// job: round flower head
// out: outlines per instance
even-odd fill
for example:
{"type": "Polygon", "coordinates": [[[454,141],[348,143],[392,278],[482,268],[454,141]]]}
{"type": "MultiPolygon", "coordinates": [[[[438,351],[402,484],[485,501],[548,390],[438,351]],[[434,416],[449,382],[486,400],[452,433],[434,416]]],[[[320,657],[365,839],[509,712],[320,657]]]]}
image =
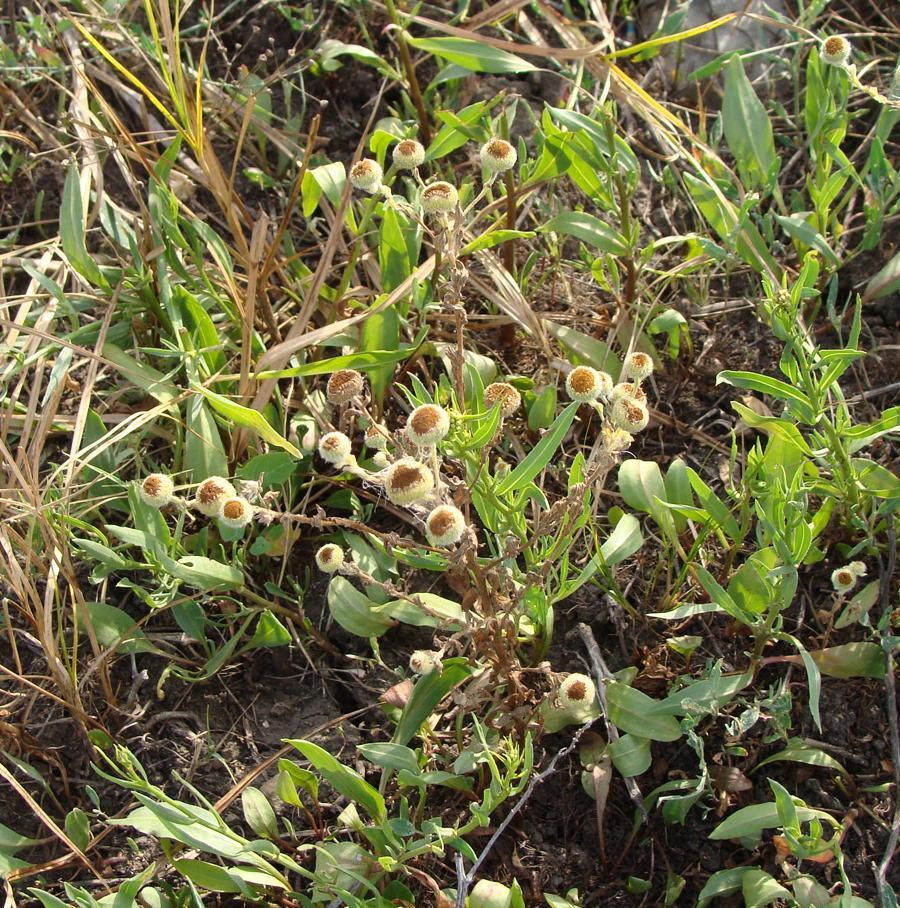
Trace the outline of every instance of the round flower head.
{"type": "Polygon", "coordinates": [[[563,709],[577,711],[585,710],[593,705],[596,694],[595,684],[591,678],[581,673],[571,673],[565,678],[559,689],[559,699],[563,709]]]}
{"type": "Polygon", "coordinates": [[[860,575],[853,569],[852,564],[844,567],[836,569],[831,576],[831,580],[835,590],[842,595],[852,590],[856,585],[860,575]]]}
{"type": "Polygon", "coordinates": [[[480,151],[480,160],[483,167],[492,174],[506,172],[516,165],[517,153],[513,145],[502,138],[494,137],[484,144],[480,151]]]}
{"type": "Polygon", "coordinates": [[[612,406],[610,417],[613,424],[617,427],[633,435],[645,429],[649,422],[649,412],[645,404],[635,399],[627,397],[619,397],[612,406]]]}
{"type": "Polygon", "coordinates": [[[384,482],[385,491],[389,500],[396,505],[404,506],[412,504],[426,497],[431,493],[434,483],[432,473],[422,464],[411,458],[402,458],[389,467],[384,482]]]}
{"type": "Polygon", "coordinates": [[[374,450],[380,451],[384,450],[390,437],[390,433],[384,425],[373,423],[366,428],[364,435],[364,442],[365,446],[374,450]]]}
{"type": "Polygon", "coordinates": [[[171,501],[174,491],[174,482],[167,474],[153,473],[144,478],[140,486],[140,497],[145,504],[155,508],[162,508],[171,501]]]}
{"type": "Polygon", "coordinates": [[[483,395],[485,407],[490,409],[499,404],[503,418],[508,418],[518,409],[521,403],[521,396],[518,390],[512,385],[506,382],[495,382],[485,387],[483,395]]]}
{"type": "Polygon", "coordinates": [[[647,401],[647,397],[646,393],[639,385],[628,382],[623,382],[615,385],[610,394],[610,399],[614,402],[620,398],[628,398],[636,400],[646,405],[647,401]]]}
{"type": "Polygon", "coordinates": [[[608,394],[612,387],[612,382],[609,376],[590,367],[584,366],[577,366],[570,371],[566,378],[566,389],[569,396],[572,400],[583,403],[593,401],[599,397],[608,394]]]}
{"type": "Polygon", "coordinates": [[[392,154],[393,161],[397,168],[401,170],[410,170],[418,167],[423,163],[425,155],[425,150],[421,143],[416,140],[407,139],[400,142],[394,146],[392,154]]]}
{"type": "Polygon", "coordinates": [[[341,466],[347,461],[351,453],[351,441],[343,432],[328,432],[321,438],[318,448],[320,456],[327,462],[336,466],[341,466]]]}
{"type": "Polygon", "coordinates": [[[373,159],[364,158],[354,164],[350,171],[349,177],[354,188],[372,194],[378,191],[382,183],[383,174],[380,165],[373,159]]]}
{"type": "Polygon", "coordinates": [[[372,458],[372,461],[376,467],[380,470],[386,469],[391,463],[386,451],[380,450],[375,452],[372,458]]]}
{"type": "Polygon", "coordinates": [[[652,373],[654,368],[652,358],[647,354],[640,352],[633,352],[626,358],[622,373],[623,377],[638,383],[642,381],[652,373]]]}
{"type": "Polygon", "coordinates": [[[326,385],[326,398],[330,403],[339,405],[346,404],[363,393],[365,385],[362,375],[357,371],[350,369],[341,369],[331,374],[326,385]]]}
{"type": "Polygon", "coordinates": [[[344,552],[340,546],[330,543],[320,547],[317,551],[315,557],[316,565],[322,572],[330,574],[337,573],[344,563],[344,552]]]}
{"type": "Polygon", "coordinates": [[[201,482],[197,489],[194,503],[199,510],[208,517],[213,517],[218,515],[224,500],[235,495],[235,488],[227,479],[217,476],[212,476],[201,482]]]}
{"type": "Polygon", "coordinates": [[[471,892],[467,901],[469,908],[508,908],[512,903],[512,890],[500,883],[485,879],[477,881],[471,892]]]}
{"type": "Polygon", "coordinates": [[[233,495],[225,498],[222,502],[218,518],[221,523],[230,528],[239,529],[244,527],[253,519],[254,508],[246,499],[240,496],[233,495]]]}
{"type": "Polygon", "coordinates": [[[822,59],[828,64],[837,66],[847,63],[851,54],[852,48],[850,42],[842,36],[835,35],[828,38],[822,43],[822,59]]]}
{"type": "Polygon", "coordinates": [[[424,675],[442,669],[442,661],[439,653],[433,651],[423,650],[416,650],[411,654],[409,662],[410,669],[417,675],[424,675]]]}
{"type": "Polygon", "coordinates": [[[465,520],[462,513],[455,507],[451,505],[440,505],[431,511],[426,520],[426,535],[431,545],[445,547],[453,546],[461,539],[466,527],[465,520]]]}
{"type": "Polygon", "coordinates": [[[419,447],[425,447],[434,446],[446,436],[450,427],[450,420],[446,411],[441,407],[431,404],[426,404],[415,408],[406,420],[406,432],[413,443],[419,447]]]}
{"type": "Polygon", "coordinates": [[[443,181],[439,181],[426,186],[421,192],[421,202],[423,211],[427,214],[449,213],[455,209],[458,203],[458,193],[456,188],[450,183],[443,181]]]}

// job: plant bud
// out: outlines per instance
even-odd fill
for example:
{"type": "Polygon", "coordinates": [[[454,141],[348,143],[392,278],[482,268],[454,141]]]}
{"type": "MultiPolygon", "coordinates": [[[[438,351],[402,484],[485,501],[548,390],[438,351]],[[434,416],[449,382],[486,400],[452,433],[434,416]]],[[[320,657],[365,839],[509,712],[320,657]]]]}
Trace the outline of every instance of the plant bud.
{"type": "Polygon", "coordinates": [[[372,458],[372,461],[376,467],[380,470],[386,469],[390,464],[390,459],[385,451],[376,451],[372,458]]]}
{"type": "Polygon", "coordinates": [[[448,213],[454,210],[458,203],[458,193],[456,188],[450,183],[443,181],[438,181],[427,186],[422,190],[421,197],[422,208],[425,213],[431,215],[441,213],[448,213]]]}
{"type": "Polygon", "coordinates": [[[480,151],[480,160],[483,167],[492,174],[502,173],[509,170],[515,166],[517,159],[517,152],[513,145],[502,138],[494,137],[484,144],[480,151]]]}
{"type": "Polygon", "coordinates": [[[375,160],[366,158],[359,161],[351,168],[349,178],[354,188],[370,194],[376,193],[381,187],[383,175],[381,167],[375,160]]]}
{"type": "Polygon", "coordinates": [[[156,508],[161,508],[168,504],[172,499],[174,491],[174,482],[168,474],[154,473],[148,475],[142,482],[139,490],[141,499],[146,505],[156,508]]]}
{"type": "Polygon", "coordinates": [[[411,170],[417,168],[423,163],[425,156],[425,150],[421,143],[416,140],[407,139],[400,142],[394,147],[392,154],[394,164],[400,170],[411,170]]]}
{"type": "Polygon", "coordinates": [[[423,650],[416,650],[410,655],[409,665],[412,672],[418,675],[424,675],[435,671],[440,672],[442,668],[442,661],[439,653],[433,651],[423,650]]]}
{"type": "Polygon", "coordinates": [[[425,498],[431,493],[434,483],[432,473],[422,464],[411,458],[401,458],[388,469],[384,482],[385,492],[389,500],[396,505],[405,506],[412,504],[425,498]]]}
{"type": "Polygon", "coordinates": [[[440,505],[431,511],[426,520],[426,535],[431,545],[435,546],[446,547],[452,546],[459,542],[466,528],[464,516],[454,505],[440,505]]]}
{"type": "Polygon", "coordinates": [[[431,447],[440,442],[448,433],[450,426],[450,420],[446,411],[441,407],[431,404],[427,404],[418,407],[411,412],[406,423],[406,432],[413,443],[419,447],[431,447]]]}
{"type": "Polygon", "coordinates": [[[194,503],[198,510],[208,517],[214,517],[218,515],[224,500],[235,495],[235,488],[227,479],[217,476],[212,476],[202,481],[197,488],[194,503]]]}
{"type": "Polygon", "coordinates": [[[628,398],[636,400],[646,405],[647,401],[647,397],[646,393],[639,385],[629,382],[623,382],[615,385],[611,391],[610,398],[613,403],[620,398],[628,398]]]}
{"type": "Polygon", "coordinates": [[[379,451],[383,451],[386,447],[391,435],[385,425],[373,423],[366,428],[364,435],[364,443],[366,447],[379,451]]]}
{"type": "Polygon", "coordinates": [[[589,709],[594,703],[596,695],[596,688],[592,679],[586,675],[579,673],[571,673],[564,679],[559,689],[559,697],[560,703],[564,709],[578,713],[589,709]]]}

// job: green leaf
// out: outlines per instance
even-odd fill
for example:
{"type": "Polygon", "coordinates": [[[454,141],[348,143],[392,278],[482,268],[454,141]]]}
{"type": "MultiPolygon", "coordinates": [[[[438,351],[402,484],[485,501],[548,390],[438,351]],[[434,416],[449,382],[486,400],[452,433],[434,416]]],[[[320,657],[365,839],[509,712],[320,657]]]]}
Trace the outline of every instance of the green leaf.
{"type": "Polygon", "coordinates": [[[774,902],[780,900],[792,901],[790,892],[782,886],[769,874],[758,868],[748,868],[742,879],[742,890],[745,904],[745,908],[761,908],[774,902]]]}
{"type": "Polygon", "coordinates": [[[609,743],[608,750],[609,755],[615,767],[623,777],[634,777],[640,775],[650,767],[652,755],[649,739],[630,734],[625,734],[617,741],[609,743]]]}
{"type": "Polygon", "coordinates": [[[870,279],[864,292],[862,300],[866,302],[882,298],[900,290],[900,252],[897,252],[877,274],[870,279]]]}
{"type": "Polygon", "coordinates": [[[286,743],[298,750],[316,769],[336,791],[364,809],[376,823],[384,823],[387,818],[385,802],[381,794],[357,772],[341,764],[327,751],[315,744],[304,740],[286,739],[286,743]]]}
{"type": "Polygon", "coordinates": [[[607,344],[577,330],[555,322],[545,322],[546,330],[577,358],[577,363],[585,364],[614,375],[619,373],[621,364],[617,356],[607,344]]]}
{"type": "Polygon", "coordinates": [[[529,231],[506,229],[496,229],[482,234],[464,246],[460,251],[460,255],[468,255],[491,248],[510,240],[531,238],[536,235],[534,231],[529,231]]]}
{"type": "Polygon", "coordinates": [[[147,365],[139,362],[114,344],[107,342],[102,349],[102,357],[113,365],[129,382],[154,397],[162,404],[170,404],[175,402],[179,396],[179,392],[162,373],[147,365]]]}
{"type": "Polygon", "coordinates": [[[747,614],[735,601],[727,591],[721,587],[712,575],[700,565],[695,565],[694,570],[701,584],[714,602],[724,611],[735,619],[748,626],[752,624],[752,616],[747,614]]]}
{"type": "Polygon", "coordinates": [[[659,741],[674,741],[681,737],[682,732],[679,723],[672,715],[653,714],[660,704],[645,694],[619,681],[612,681],[607,686],[606,695],[609,719],[621,730],[637,736],[659,741]]]}
{"type": "Polygon", "coordinates": [[[741,889],[743,878],[748,872],[757,868],[745,867],[738,867],[719,871],[711,875],[698,895],[697,908],[705,908],[710,901],[732,895],[741,889]]]}
{"type": "Polygon", "coordinates": [[[331,615],[338,624],[350,633],[363,637],[375,637],[385,633],[395,622],[379,613],[378,605],[361,592],[348,579],[336,574],[330,581],[327,593],[327,599],[331,615]]]}
{"type": "Polygon", "coordinates": [[[747,426],[761,431],[772,437],[779,437],[788,444],[807,455],[811,457],[811,451],[808,444],[795,424],[787,420],[774,417],[761,416],[738,401],[732,401],[731,405],[747,426]]]}
{"type": "Polygon", "coordinates": [[[726,383],[733,386],[757,391],[783,401],[794,408],[799,416],[806,422],[813,423],[815,419],[809,399],[800,391],[791,385],[778,379],[753,372],[725,370],[717,375],[716,384],[726,383]]]}
{"type": "Polygon", "coordinates": [[[748,672],[740,675],[732,675],[703,679],[689,684],[654,705],[654,710],[675,715],[689,715],[700,710],[710,711],[718,706],[724,706],[740,691],[747,687],[753,679],[752,673],[748,672]]]}
{"type": "Polygon", "coordinates": [[[60,242],[67,259],[74,269],[90,283],[108,289],[108,283],[96,263],[88,253],[85,240],[86,230],[86,222],[79,175],[76,165],[72,164],[68,170],[64,186],[59,215],[60,242]]]}
{"type": "Polygon", "coordinates": [[[841,262],[840,257],[832,250],[827,241],[809,222],[807,214],[798,212],[787,216],[775,214],[775,218],[789,236],[803,245],[814,249],[818,252],[835,268],[840,266],[841,262]]]}
{"type": "Polygon", "coordinates": [[[228,463],[218,426],[203,397],[194,394],[187,402],[187,410],[184,465],[187,474],[186,478],[198,482],[210,476],[228,476],[228,463]]]}
{"type": "Polygon", "coordinates": [[[367,761],[381,767],[398,771],[404,769],[415,775],[419,774],[420,770],[415,751],[406,746],[395,743],[385,742],[358,745],[358,750],[367,761]]]}
{"type": "Polygon", "coordinates": [[[79,848],[83,850],[86,848],[91,840],[90,821],[88,816],[82,808],[75,807],[65,816],[65,831],[74,844],[79,848]]]}
{"type": "Polygon", "coordinates": [[[628,248],[624,238],[620,233],[593,215],[577,211],[565,211],[550,219],[540,228],[542,232],[556,232],[575,237],[605,252],[619,256],[628,255],[628,248]]]}
{"type": "Polygon", "coordinates": [[[822,674],[837,678],[865,677],[879,679],[885,676],[886,669],[884,649],[876,643],[860,641],[808,652],[822,674]]]}
{"type": "Polygon", "coordinates": [[[224,589],[236,589],[243,586],[243,573],[233,565],[227,565],[204,556],[183,556],[176,561],[165,555],[159,559],[162,566],[170,575],[194,588],[202,590],[224,589]]]}
{"type": "Polygon", "coordinates": [[[248,651],[255,648],[271,648],[290,644],[292,640],[290,633],[270,610],[264,609],[260,614],[253,635],[241,650],[248,651]]]}
{"type": "Polygon", "coordinates": [[[434,594],[425,592],[412,594],[411,598],[419,602],[429,610],[427,612],[415,604],[406,599],[393,600],[374,609],[377,614],[385,613],[397,620],[416,627],[440,627],[448,631],[460,630],[465,624],[465,617],[461,604],[434,594]]]}
{"type": "Polygon", "coordinates": [[[535,398],[528,411],[528,426],[533,431],[547,428],[551,425],[556,413],[557,405],[557,390],[555,385],[547,385],[535,398]]]}
{"type": "Polygon", "coordinates": [[[522,73],[536,70],[536,67],[526,60],[511,53],[474,40],[454,37],[430,38],[407,39],[411,46],[451,62],[471,72],[481,72],[501,74],[506,73],[522,73]]]}
{"type": "MultiPolygon", "coordinates": [[[[144,652],[159,653],[160,651],[146,636],[143,630],[138,626],[135,619],[119,608],[100,602],[86,602],[84,606],[98,643],[105,649],[116,647],[118,653],[133,653],[144,652]]],[[[78,621],[79,627],[84,631],[85,623],[79,609],[78,621]]]]}
{"type": "Polygon", "coordinates": [[[243,814],[246,822],[256,835],[266,838],[276,839],[279,834],[277,819],[274,810],[263,792],[249,785],[244,791],[241,797],[243,814]]]}
{"type": "Polygon", "coordinates": [[[270,444],[287,451],[299,460],[303,457],[302,453],[292,444],[288,441],[267,422],[260,412],[237,403],[225,397],[200,386],[195,386],[194,390],[205,396],[216,411],[237,426],[249,429],[257,434],[265,441],[270,444]]]}
{"type": "Polygon", "coordinates": [[[562,411],[544,436],[521,462],[505,478],[497,487],[497,494],[504,495],[522,489],[536,477],[551,461],[574,419],[579,406],[577,402],[572,402],[562,411]]]}
{"type": "Polygon", "coordinates": [[[725,68],[725,90],[722,107],[723,130],[729,147],[736,160],[741,178],[747,188],[755,188],[772,185],[777,177],[778,161],[776,157],[772,127],[764,107],[755,93],[744,71],[741,56],[735,55],[725,68]]]}
{"type": "Polygon", "coordinates": [[[849,778],[849,774],[840,762],[816,746],[809,744],[798,738],[791,738],[784,749],[760,762],[750,772],[755,772],[767,764],[780,761],[786,761],[821,767],[837,771],[849,778]]]}
{"type": "Polygon", "coordinates": [[[373,67],[396,82],[403,77],[381,57],[369,48],[362,45],[347,43],[331,38],[326,38],[320,42],[314,53],[317,60],[328,73],[337,68],[337,64],[331,62],[342,56],[348,56],[360,62],[373,67]]]}
{"type": "Polygon", "coordinates": [[[450,690],[471,674],[471,670],[463,656],[445,660],[441,672],[434,671],[419,678],[407,703],[403,710],[392,739],[392,743],[404,745],[418,732],[424,722],[450,690]]]}
{"type": "Polygon", "coordinates": [[[739,545],[743,539],[740,528],[735,518],[730,511],[699,475],[692,468],[688,467],[687,471],[691,486],[702,506],[717,527],[721,527],[731,540],[739,545]]]}
{"type": "MultiPolygon", "coordinates": [[[[759,839],[763,830],[773,828],[779,828],[781,825],[776,802],[751,805],[737,810],[716,827],[708,837],[713,840],[737,839],[746,838],[759,839]]],[[[796,806],[797,816],[801,823],[817,818],[830,819],[829,815],[823,811],[803,806],[796,806]]]]}
{"type": "Polygon", "coordinates": [[[617,523],[613,531],[600,547],[600,552],[603,563],[608,567],[613,567],[630,557],[642,546],[644,541],[640,527],[640,522],[632,514],[624,514],[617,523]]]}

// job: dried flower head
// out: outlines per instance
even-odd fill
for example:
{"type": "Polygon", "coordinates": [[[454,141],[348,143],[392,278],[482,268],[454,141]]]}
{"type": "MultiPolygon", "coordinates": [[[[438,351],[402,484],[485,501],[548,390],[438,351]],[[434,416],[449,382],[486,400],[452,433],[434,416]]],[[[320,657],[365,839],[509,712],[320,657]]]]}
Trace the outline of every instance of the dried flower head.
{"type": "Polygon", "coordinates": [[[235,495],[224,498],[218,516],[219,521],[227,527],[237,529],[243,528],[252,520],[254,513],[254,508],[246,499],[240,496],[235,495]]]}
{"type": "Polygon", "coordinates": [[[440,672],[442,668],[442,662],[440,653],[434,651],[424,650],[416,650],[411,655],[409,661],[409,665],[412,672],[418,675],[425,675],[435,671],[440,672]]]}
{"type": "Polygon", "coordinates": [[[364,158],[354,164],[350,171],[349,177],[354,188],[372,194],[378,191],[382,184],[383,172],[379,164],[373,159],[364,158]]]}
{"type": "Polygon", "coordinates": [[[423,189],[421,195],[421,202],[423,210],[426,214],[448,213],[454,210],[458,203],[458,193],[456,188],[450,183],[443,181],[439,181],[430,184],[423,189]]]}
{"type": "Polygon", "coordinates": [[[483,167],[491,173],[501,173],[509,170],[516,165],[517,157],[517,151],[511,143],[499,137],[493,137],[483,145],[480,151],[480,160],[483,167]]]}
{"type": "Polygon", "coordinates": [[[565,384],[568,395],[572,400],[583,403],[596,400],[602,396],[606,396],[612,388],[611,376],[587,366],[576,366],[567,375],[565,384]]]}
{"type": "Polygon", "coordinates": [[[217,476],[212,476],[202,481],[197,489],[194,502],[195,506],[205,515],[213,518],[219,514],[222,504],[225,499],[235,495],[235,488],[227,479],[217,476]]]}
{"type": "Polygon", "coordinates": [[[351,453],[352,444],[349,438],[342,432],[333,431],[325,434],[320,440],[318,448],[319,453],[323,460],[338,467],[346,463],[351,453]]]}
{"type": "Polygon", "coordinates": [[[421,500],[429,495],[433,489],[434,481],[431,471],[422,464],[411,458],[402,458],[388,468],[384,481],[385,492],[389,500],[396,505],[406,506],[421,500]]]}
{"type": "Polygon", "coordinates": [[[410,170],[418,167],[423,163],[425,155],[425,150],[421,143],[416,140],[407,139],[398,143],[394,148],[392,153],[393,161],[397,168],[401,170],[410,170]]]}
{"type": "Polygon", "coordinates": [[[174,491],[174,482],[168,474],[154,473],[145,477],[140,486],[140,497],[145,504],[155,508],[161,508],[168,504],[172,499],[174,491]]]}
{"type": "Polygon", "coordinates": [[[345,557],[343,549],[339,546],[335,544],[330,543],[322,546],[317,550],[315,557],[317,567],[325,573],[332,574],[338,572],[343,565],[345,557]]]}
{"type": "Polygon", "coordinates": [[[645,404],[635,399],[627,397],[620,397],[613,404],[610,415],[613,425],[633,435],[645,429],[649,422],[649,412],[645,404]]]}
{"type": "Polygon", "coordinates": [[[591,678],[581,673],[571,673],[565,678],[559,689],[559,697],[560,703],[564,709],[576,712],[586,710],[593,705],[596,694],[595,684],[591,678]]]}
{"type": "Polygon", "coordinates": [[[426,520],[426,535],[431,545],[445,547],[452,546],[459,542],[466,528],[464,516],[455,506],[442,504],[432,510],[426,520]]]}
{"type": "Polygon", "coordinates": [[[354,369],[341,369],[331,374],[326,385],[326,398],[330,403],[338,405],[346,404],[363,393],[365,386],[363,376],[354,369]]]}
{"type": "Polygon", "coordinates": [[[612,390],[609,398],[614,402],[620,398],[628,398],[636,400],[646,405],[647,401],[647,396],[645,391],[637,384],[629,382],[623,382],[615,385],[612,390]]]}
{"type": "Polygon", "coordinates": [[[484,390],[484,403],[486,408],[490,409],[499,404],[502,418],[507,418],[517,411],[521,403],[521,396],[518,390],[512,385],[506,382],[495,382],[488,385],[484,390]]]}
{"type": "Polygon", "coordinates": [[[837,66],[846,64],[850,57],[852,51],[852,47],[849,41],[845,38],[838,35],[827,38],[822,45],[822,59],[828,64],[837,66]]]}
{"type": "Polygon", "coordinates": [[[426,404],[415,408],[406,420],[406,432],[413,443],[419,447],[427,447],[437,445],[447,434],[450,427],[450,421],[449,416],[443,408],[433,404],[426,404]]]}
{"type": "Polygon", "coordinates": [[[622,373],[622,377],[640,383],[653,372],[654,366],[652,358],[648,354],[641,352],[633,352],[626,358],[622,373]]]}

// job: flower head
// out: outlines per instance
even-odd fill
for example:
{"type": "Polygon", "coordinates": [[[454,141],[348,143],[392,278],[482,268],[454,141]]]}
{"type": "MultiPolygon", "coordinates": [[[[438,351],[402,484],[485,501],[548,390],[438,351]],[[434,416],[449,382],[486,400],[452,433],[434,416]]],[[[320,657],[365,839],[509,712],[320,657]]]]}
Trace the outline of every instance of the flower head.
{"type": "Polygon", "coordinates": [[[617,427],[633,435],[645,428],[649,422],[649,412],[645,404],[636,399],[627,397],[620,397],[613,404],[610,416],[612,423],[617,427]]]}
{"type": "Polygon", "coordinates": [[[378,163],[372,159],[364,158],[354,164],[350,171],[350,181],[354,188],[372,194],[378,191],[381,187],[383,174],[382,169],[378,163]]]}
{"type": "Polygon", "coordinates": [[[570,673],[563,681],[559,689],[559,700],[564,709],[576,712],[588,709],[593,705],[596,694],[595,684],[591,678],[581,673],[570,673]]]}
{"type": "Polygon", "coordinates": [[[337,467],[342,466],[348,459],[351,453],[351,441],[344,433],[335,431],[327,433],[320,439],[318,449],[323,460],[337,467]]]}
{"type": "Polygon", "coordinates": [[[221,504],[221,508],[217,516],[220,522],[229,528],[240,529],[246,526],[252,520],[254,513],[254,508],[244,497],[232,495],[224,498],[221,504]]]}
{"type": "Polygon", "coordinates": [[[406,426],[407,436],[419,447],[427,447],[434,446],[446,436],[450,427],[450,420],[446,411],[441,407],[431,404],[425,404],[414,409],[407,419],[406,426]]]}
{"type": "Polygon", "coordinates": [[[432,510],[426,520],[426,535],[431,545],[445,547],[453,546],[461,539],[466,527],[464,516],[455,506],[442,504],[432,510]]]}
{"type": "Polygon", "coordinates": [[[162,508],[171,501],[174,491],[174,482],[168,474],[154,473],[144,478],[140,486],[140,497],[145,504],[155,508],[162,508]]]}
{"type": "Polygon", "coordinates": [[[620,398],[628,398],[636,400],[646,405],[647,401],[647,396],[645,391],[637,384],[629,382],[623,382],[615,385],[612,390],[609,398],[614,402],[620,398]]]}
{"type": "Polygon", "coordinates": [[[849,41],[845,38],[838,35],[827,38],[822,45],[822,59],[828,64],[837,66],[846,64],[850,57],[852,51],[852,47],[849,41]]]}
{"type": "Polygon", "coordinates": [[[376,467],[380,470],[386,469],[390,464],[390,460],[385,450],[377,450],[372,458],[372,461],[376,467]]]}
{"type": "Polygon", "coordinates": [[[865,576],[867,572],[866,566],[863,562],[855,561],[834,571],[831,576],[831,580],[835,590],[841,595],[846,594],[854,588],[860,578],[865,576]]]}
{"type": "Polygon", "coordinates": [[[333,574],[340,570],[344,562],[345,557],[343,549],[339,546],[335,544],[330,543],[322,546],[317,550],[315,557],[317,567],[324,573],[333,574]]]}
{"type": "Polygon", "coordinates": [[[443,181],[439,181],[430,184],[423,189],[421,195],[421,202],[423,210],[426,214],[448,213],[455,209],[458,203],[458,193],[456,188],[450,183],[443,181]]]}
{"type": "Polygon", "coordinates": [[[608,395],[612,388],[612,381],[609,375],[587,366],[575,366],[566,377],[566,389],[569,396],[572,400],[583,403],[593,401],[600,397],[608,395]]]}
{"type": "Polygon", "coordinates": [[[436,671],[440,672],[442,668],[442,662],[440,653],[427,650],[416,650],[411,654],[409,662],[410,669],[417,675],[424,675],[436,671]]]}
{"type": "Polygon", "coordinates": [[[497,137],[493,137],[483,145],[480,151],[480,160],[483,167],[491,173],[501,173],[509,170],[516,165],[517,153],[513,145],[504,139],[497,137]]]}
{"type": "Polygon", "coordinates": [[[652,358],[647,353],[637,352],[633,352],[626,358],[623,369],[622,376],[639,384],[653,372],[654,367],[652,358]]]}
{"type": "Polygon", "coordinates": [[[425,155],[425,150],[421,143],[416,140],[406,139],[395,145],[392,154],[394,163],[399,170],[410,170],[419,166],[423,163],[425,155]]]}
{"type": "Polygon", "coordinates": [[[422,464],[411,458],[401,458],[388,468],[384,481],[385,492],[389,500],[396,505],[406,506],[421,500],[430,494],[434,485],[434,480],[431,472],[422,464]]]}
{"type": "Polygon", "coordinates": [[[495,382],[488,385],[484,390],[484,402],[486,407],[490,409],[499,404],[503,418],[508,418],[518,409],[521,403],[521,396],[518,390],[512,385],[506,382],[495,382]]]}
{"type": "Polygon", "coordinates": [[[330,375],[326,387],[326,399],[333,404],[346,404],[363,393],[365,386],[363,376],[354,369],[340,369],[330,375]]]}
{"type": "Polygon", "coordinates": [[[209,517],[214,517],[219,514],[222,504],[225,499],[235,495],[235,488],[227,479],[217,476],[212,476],[202,481],[197,489],[194,502],[195,506],[204,514],[209,517]]]}
{"type": "Polygon", "coordinates": [[[377,451],[381,451],[385,449],[390,438],[390,434],[387,428],[383,424],[375,423],[371,423],[366,429],[364,433],[364,442],[365,446],[377,451]]]}

